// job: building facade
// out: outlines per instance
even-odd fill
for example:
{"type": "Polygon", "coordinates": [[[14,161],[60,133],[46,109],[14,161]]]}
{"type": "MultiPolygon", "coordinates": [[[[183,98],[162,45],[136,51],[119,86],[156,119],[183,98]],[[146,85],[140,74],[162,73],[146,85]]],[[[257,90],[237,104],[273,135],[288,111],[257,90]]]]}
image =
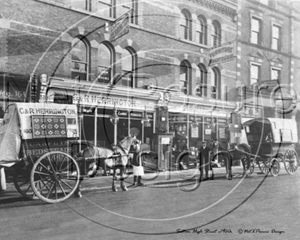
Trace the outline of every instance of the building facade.
{"type": "MultiPolygon", "coordinates": [[[[2,0],[0,12],[0,48],[1,56],[0,60],[2,112],[11,101],[30,101],[28,80],[40,79],[43,73],[47,92],[42,101],[77,104],[81,112],[81,138],[91,141],[94,145],[107,147],[135,131],[139,133],[137,137],[155,151],[154,140],[157,133],[170,133],[173,137],[170,143],[180,149],[198,147],[203,140],[209,141],[225,138],[235,142],[236,132],[228,133],[231,112],[241,112],[244,117],[275,116],[275,112],[270,103],[255,96],[256,86],[272,79],[299,89],[296,70],[299,65],[299,50],[294,51],[299,23],[298,13],[281,2],[223,0],[146,1],[138,0],[2,0]],[[111,116],[115,113],[119,119],[118,124],[112,124],[111,116]]],[[[263,99],[268,99],[271,89],[262,91],[263,99]]]]}
{"type": "Polygon", "coordinates": [[[253,117],[259,115],[266,117],[295,118],[297,110],[290,106],[296,103],[296,96],[299,91],[299,87],[296,78],[296,74],[299,74],[299,51],[296,45],[295,37],[299,35],[297,28],[299,25],[299,13],[295,7],[296,1],[251,0],[246,1],[239,1],[238,8],[238,28],[237,83],[241,86],[238,94],[243,100],[245,104],[242,113],[244,117],[253,117]]]}

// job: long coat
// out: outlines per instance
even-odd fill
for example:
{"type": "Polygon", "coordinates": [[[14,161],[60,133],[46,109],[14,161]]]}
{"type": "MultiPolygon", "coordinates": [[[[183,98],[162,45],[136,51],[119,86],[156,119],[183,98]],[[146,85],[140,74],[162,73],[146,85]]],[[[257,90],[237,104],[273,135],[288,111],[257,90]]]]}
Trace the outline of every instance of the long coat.
{"type": "Polygon", "coordinates": [[[133,175],[136,176],[143,176],[144,174],[144,169],[142,164],[142,160],[139,154],[141,150],[140,149],[140,144],[136,144],[132,149],[133,153],[133,158],[131,164],[132,162],[133,170],[133,175]]]}
{"type": "Polygon", "coordinates": [[[207,174],[209,170],[212,170],[211,163],[210,155],[211,149],[210,147],[204,147],[206,148],[201,147],[199,151],[199,161],[200,159],[199,168],[202,173],[203,171],[203,166],[207,174]]]}

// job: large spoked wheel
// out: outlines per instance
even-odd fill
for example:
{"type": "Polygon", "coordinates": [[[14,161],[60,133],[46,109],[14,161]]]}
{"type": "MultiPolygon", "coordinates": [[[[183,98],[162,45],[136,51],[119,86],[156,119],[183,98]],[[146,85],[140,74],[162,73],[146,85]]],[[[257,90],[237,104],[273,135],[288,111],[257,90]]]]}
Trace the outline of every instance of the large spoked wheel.
{"type": "Polygon", "coordinates": [[[69,155],[63,152],[54,151],[45,154],[40,157],[35,163],[33,167],[31,172],[30,179],[31,185],[34,192],[38,198],[48,203],[56,203],[61,202],[67,199],[74,193],[77,188],[79,184],[80,176],[80,172],[79,167],[76,161],[69,155]]]}
{"type": "Polygon", "coordinates": [[[248,170],[249,172],[249,174],[253,174],[255,167],[254,162],[251,158],[250,165],[250,166],[248,170]]]}
{"type": "Polygon", "coordinates": [[[278,176],[278,175],[280,171],[280,164],[278,160],[279,159],[273,158],[271,162],[270,171],[271,175],[275,177],[278,176]]]}
{"type": "Polygon", "coordinates": [[[296,172],[298,165],[298,156],[295,150],[290,149],[285,152],[283,163],[284,161],[284,166],[287,172],[292,175],[293,174],[296,172]]]}
{"type": "Polygon", "coordinates": [[[15,168],[14,177],[14,179],[13,177],[15,187],[20,194],[24,197],[28,199],[38,199],[38,198],[35,194],[31,186],[30,179],[30,175],[31,169],[25,166],[19,166],[15,168]]]}
{"type": "Polygon", "coordinates": [[[268,175],[270,169],[269,164],[267,161],[257,161],[257,164],[260,170],[263,174],[268,175]]]}

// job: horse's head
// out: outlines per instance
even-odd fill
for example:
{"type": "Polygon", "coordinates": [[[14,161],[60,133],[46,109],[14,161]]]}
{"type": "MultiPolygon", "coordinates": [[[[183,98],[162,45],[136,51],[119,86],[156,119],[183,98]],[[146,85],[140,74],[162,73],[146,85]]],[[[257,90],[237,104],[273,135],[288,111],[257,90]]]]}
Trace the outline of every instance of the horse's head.
{"type": "Polygon", "coordinates": [[[125,151],[126,150],[129,151],[130,147],[134,145],[142,143],[139,140],[134,137],[130,136],[129,136],[127,137],[126,137],[119,143],[125,151]]]}

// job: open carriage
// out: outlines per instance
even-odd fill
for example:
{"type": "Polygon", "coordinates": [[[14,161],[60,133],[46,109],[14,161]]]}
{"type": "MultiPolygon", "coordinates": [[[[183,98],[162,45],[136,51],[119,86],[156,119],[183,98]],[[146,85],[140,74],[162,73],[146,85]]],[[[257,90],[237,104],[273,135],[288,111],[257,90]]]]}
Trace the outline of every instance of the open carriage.
{"type": "Polygon", "coordinates": [[[90,162],[85,159],[75,158],[74,146],[81,147],[82,142],[78,141],[79,134],[77,109],[76,105],[53,104],[37,103],[15,103],[9,105],[6,110],[0,130],[0,167],[9,167],[14,169],[14,183],[16,188],[20,194],[27,198],[34,199],[40,199],[48,203],[55,203],[63,201],[70,197],[77,189],[80,181],[87,173],[88,167],[96,162],[92,158],[90,162]]]}
{"type": "Polygon", "coordinates": [[[291,119],[267,118],[255,118],[244,123],[243,125],[247,138],[249,144],[251,148],[251,154],[248,154],[251,158],[259,167],[262,172],[266,174],[270,172],[273,176],[277,176],[280,170],[280,162],[282,162],[288,174],[294,174],[298,167],[298,156],[295,148],[298,143],[297,124],[295,120],[291,119]]]}

